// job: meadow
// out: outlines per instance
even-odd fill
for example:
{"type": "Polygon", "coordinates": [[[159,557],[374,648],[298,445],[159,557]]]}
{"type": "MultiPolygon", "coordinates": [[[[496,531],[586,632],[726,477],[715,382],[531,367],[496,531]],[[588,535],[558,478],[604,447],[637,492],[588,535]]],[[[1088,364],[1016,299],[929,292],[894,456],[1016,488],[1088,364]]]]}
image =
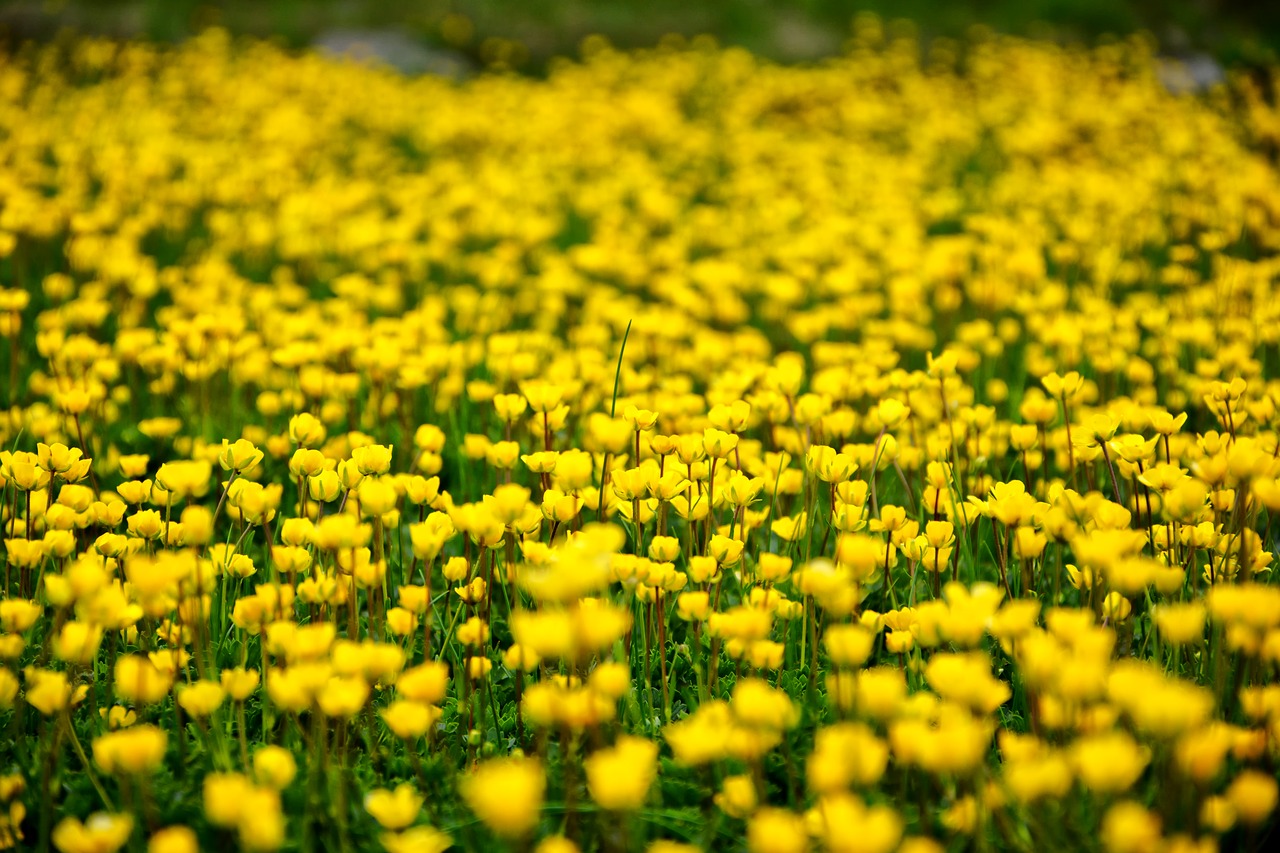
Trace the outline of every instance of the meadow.
{"type": "Polygon", "coordinates": [[[921,45],[910,28],[859,16],[844,56],[790,67],[703,39],[666,38],[654,49],[621,52],[597,37],[535,79],[495,69],[462,83],[347,64],[211,30],[179,46],[69,38],[0,56],[0,513],[0,849],[109,852],[443,850],[849,853],[1084,850],[1129,853],[1266,849],[1274,832],[1280,740],[1280,588],[1272,577],[1280,497],[1280,112],[1276,73],[1257,69],[1200,94],[1167,91],[1146,37],[1078,48],[985,33],[921,45]]]}

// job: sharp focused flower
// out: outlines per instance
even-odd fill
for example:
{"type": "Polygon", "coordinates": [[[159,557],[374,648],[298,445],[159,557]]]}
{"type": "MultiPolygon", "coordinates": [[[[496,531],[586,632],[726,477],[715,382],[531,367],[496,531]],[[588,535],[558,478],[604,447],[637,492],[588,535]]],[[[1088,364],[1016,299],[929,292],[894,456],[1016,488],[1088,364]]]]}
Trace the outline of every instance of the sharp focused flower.
{"type": "Polygon", "coordinates": [[[251,469],[258,465],[264,455],[252,442],[242,438],[230,443],[224,439],[221,451],[218,456],[218,462],[224,470],[240,473],[251,469]]]}

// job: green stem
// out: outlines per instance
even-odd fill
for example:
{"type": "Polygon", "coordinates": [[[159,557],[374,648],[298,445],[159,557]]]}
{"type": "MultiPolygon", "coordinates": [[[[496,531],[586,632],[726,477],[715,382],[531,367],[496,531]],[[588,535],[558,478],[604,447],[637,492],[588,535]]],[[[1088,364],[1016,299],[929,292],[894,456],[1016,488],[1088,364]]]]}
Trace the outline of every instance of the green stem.
{"type": "Polygon", "coordinates": [[[68,713],[64,712],[61,718],[61,722],[65,727],[71,741],[73,749],[81,763],[86,775],[108,811],[114,811],[115,807],[93,770],[92,766],[73,727],[68,713]]]}

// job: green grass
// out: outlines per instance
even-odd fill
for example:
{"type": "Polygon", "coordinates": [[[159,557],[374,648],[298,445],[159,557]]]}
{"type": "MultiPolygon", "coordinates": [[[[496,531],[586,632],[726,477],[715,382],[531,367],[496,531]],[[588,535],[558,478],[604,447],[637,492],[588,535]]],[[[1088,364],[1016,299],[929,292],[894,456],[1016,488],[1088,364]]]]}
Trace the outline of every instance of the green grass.
{"type": "Polygon", "coordinates": [[[1264,63],[1274,58],[1280,45],[1280,4],[1250,3],[1243,0],[1126,0],[961,0],[949,3],[933,0],[705,0],[695,3],[667,0],[415,0],[394,4],[369,0],[275,0],[211,3],[191,0],[20,0],[0,4],[0,17],[12,37],[50,37],[63,27],[111,35],[140,35],[159,40],[182,39],[212,24],[224,25],[234,32],[276,37],[293,46],[306,44],[322,31],[334,28],[399,27],[427,42],[442,42],[439,23],[451,12],[467,16],[475,24],[475,38],[461,48],[478,54],[478,43],[491,36],[525,43],[534,64],[551,56],[574,52],[583,36],[600,32],[621,46],[649,46],[666,33],[711,34],[726,42],[782,59],[805,59],[837,50],[858,11],[916,21],[925,36],[960,37],[977,24],[1003,32],[1073,40],[1089,40],[1141,30],[1153,32],[1167,51],[1205,50],[1228,62],[1264,63]]]}

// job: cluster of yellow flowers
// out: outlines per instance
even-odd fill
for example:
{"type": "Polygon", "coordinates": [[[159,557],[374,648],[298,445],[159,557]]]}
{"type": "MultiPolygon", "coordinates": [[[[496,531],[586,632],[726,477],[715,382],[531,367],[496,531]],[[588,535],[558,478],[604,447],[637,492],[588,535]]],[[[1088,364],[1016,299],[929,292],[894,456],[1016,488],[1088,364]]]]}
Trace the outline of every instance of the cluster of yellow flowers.
{"type": "Polygon", "coordinates": [[[1109,852],[1202,851],[1261,842],[1278,801],[1280,590],[1271,580],[1273,513],[1280,512],[1280,172],[1267,157],[1280,112],[1249,78],[1196,97],[1166,93],[1143,40],[1084,50],[992,37],[929,47],[859,17],[847,57],[791,69],[698,42],[624,55],[593,39],[541,81],[494,73],[460,85],[294,55],[212,31],[179,49],[81,40],[0,58],[0,320],[9,407],[0,416],[0,561],[0,849],[36,842],[69,853],[109,853],[145,839],[154,853],[237,844],[245,851],[348,849],[377,841],[392,853],[539,841],[539,851],[747,846],[752,853],[938,851],[956,839],[1033,849],[1103,843],[1109,852]]]}

